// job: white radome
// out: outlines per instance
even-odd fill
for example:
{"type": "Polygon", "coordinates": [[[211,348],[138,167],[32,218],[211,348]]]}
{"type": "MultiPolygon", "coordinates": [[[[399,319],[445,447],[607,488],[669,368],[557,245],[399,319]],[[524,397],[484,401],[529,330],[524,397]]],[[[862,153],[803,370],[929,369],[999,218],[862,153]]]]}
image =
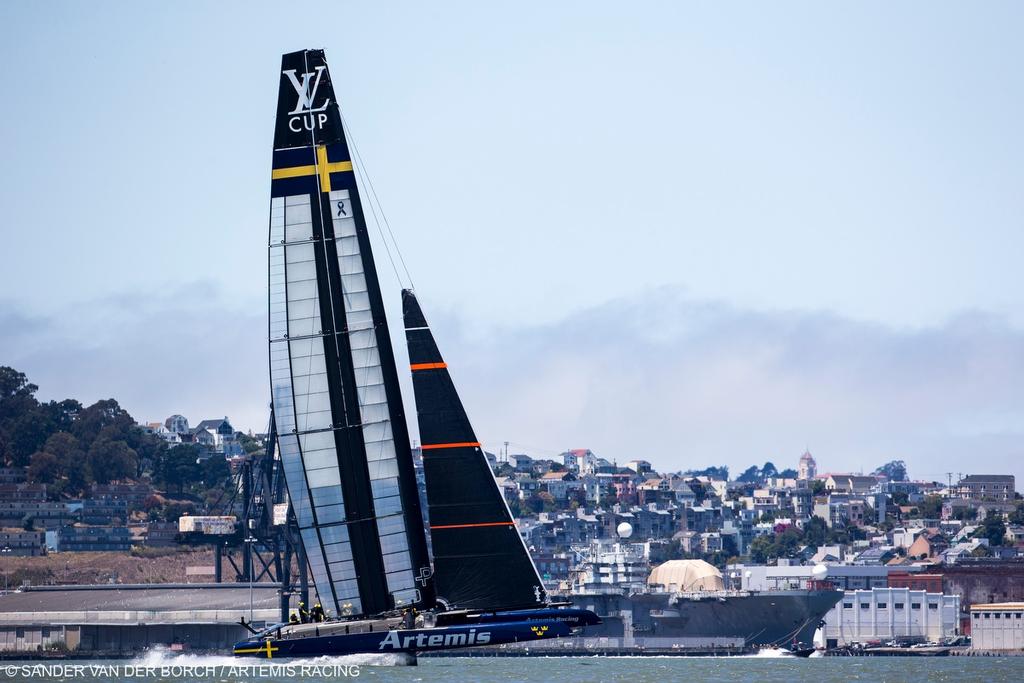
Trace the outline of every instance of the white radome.
{"type": "Polygon", "coordinates": [[[616,530],[619,537],[622,538],[628,538],[632,535],[633,531],[632,525],[627,522],[623,522],[618,525],[616,530]]]}
{"type": "Polygon", "coordinates": [[[829,571],[827,566],[823,564],[818,564],[813,567],[812,571],[812,575],[814,579],[819,581],[824,580],[827,576],[829,571]]]}

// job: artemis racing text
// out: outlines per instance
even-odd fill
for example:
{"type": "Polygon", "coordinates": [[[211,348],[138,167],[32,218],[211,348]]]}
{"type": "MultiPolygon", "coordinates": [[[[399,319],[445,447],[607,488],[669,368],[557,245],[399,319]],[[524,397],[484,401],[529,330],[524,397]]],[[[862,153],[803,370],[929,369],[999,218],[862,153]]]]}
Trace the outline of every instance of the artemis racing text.
{"type": "Polygon", "coordinates": [[[390,631],[382,641],[378,649],[407,650],[440,647],[446,647],[476,645],[483,645],[489,643],[491,639],[491,634],[488,630],[477,633],[475,629],[470,629],[467,633],[427,634],[422,632],[414,635],[403,635],[398,631],[390,631]]]}

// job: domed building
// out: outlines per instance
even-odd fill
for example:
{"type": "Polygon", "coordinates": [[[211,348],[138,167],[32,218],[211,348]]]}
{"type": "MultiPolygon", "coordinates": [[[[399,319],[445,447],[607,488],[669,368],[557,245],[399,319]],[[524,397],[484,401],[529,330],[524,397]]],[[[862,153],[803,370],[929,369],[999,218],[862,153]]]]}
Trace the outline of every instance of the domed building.
{"type": "Polygon", "coordinates": [[[800,458],[798,466],[798,479],[803,480],[813,479],[817,474],[817,469],[816,462],[808,450],[800,458]]]}
{"type": "Polygon", "coordinates": [[[653,569],[647,580],[648,587],[657,587],[669,592],[718,591],[724,589],[724,583],[722,574],[716,567],[702,560],[670,560],[659,565],[653,569]]]}

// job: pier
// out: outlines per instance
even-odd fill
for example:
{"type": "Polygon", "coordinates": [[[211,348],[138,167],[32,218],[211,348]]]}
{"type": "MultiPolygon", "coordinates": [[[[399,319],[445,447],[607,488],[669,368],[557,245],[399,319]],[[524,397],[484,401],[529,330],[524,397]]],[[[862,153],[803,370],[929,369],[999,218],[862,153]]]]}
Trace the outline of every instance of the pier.
{"type": "Polygon", "coordinates": [[[178,651],[207,651],[228,652],[233,643],[248,635],[239,620],[252,621],[257,627],[278,621],[280,613],[278,586],[256,583],[251,588],[246,584],[146,584],[108,585],[32,587],[0,595],[0,657],[13,655],[56,656],[94,655],[129,656],[158,646],[178,651]]]}

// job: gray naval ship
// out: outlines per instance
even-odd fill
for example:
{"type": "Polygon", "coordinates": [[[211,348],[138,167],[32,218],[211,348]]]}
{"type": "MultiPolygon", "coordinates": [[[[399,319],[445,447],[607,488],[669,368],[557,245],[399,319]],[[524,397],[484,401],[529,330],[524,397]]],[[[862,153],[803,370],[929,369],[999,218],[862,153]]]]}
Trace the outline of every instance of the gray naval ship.
{"type": "Polygon", "coordinates": [[[595,543],[575,550],[576,559],[565,594],[576,606],[596,612],[602,624],[592,627],[574,643],[575,648],[626,651],[747,650],[770,646],[803,651],[815,641],[815,633],[828,613],[843,595],[827,582],[827,567],[815,567],[814,578],[793,589],[757,591],[733,589],[727,580],[717,568],[701,560],[670,560],[651,569],[643,543],[630,543],[620,539],[595,543]]]}

